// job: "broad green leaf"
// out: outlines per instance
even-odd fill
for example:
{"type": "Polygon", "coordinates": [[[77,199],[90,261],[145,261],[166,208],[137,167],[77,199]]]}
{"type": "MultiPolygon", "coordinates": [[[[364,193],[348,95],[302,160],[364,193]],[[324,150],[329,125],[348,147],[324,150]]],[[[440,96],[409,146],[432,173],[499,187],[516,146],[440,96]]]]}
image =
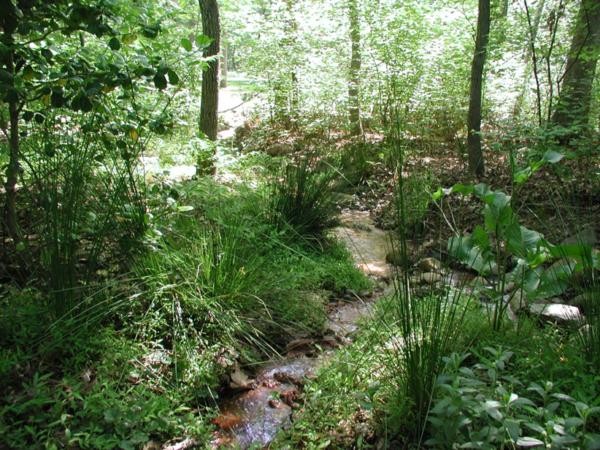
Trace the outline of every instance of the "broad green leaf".
{"type": "Polygon", "coordinates": [[[504,420],[503,424],[505,428],[508,432],[511,439],[515,442],[519,439],[520,433],[520,427],[518,422],[512,419],[508,419],[504,420]]]}
{"type": "Polygon", "coordinates": [[[174,71],[171,69],[170,68],[167,72],[168,77],[169,79],[169,83],[172,85],[177,85],[179,82],[179,78],[175,71],[174,71]]]}
{"type": "Polygon", "coordinates": [[[499,228],[504,228],[515,219],[510,203],[511,197],[498,190],[497,192],[485,196],[484,199],[487,203],[484,212],[486,230],[491,233],[497,233],[499,228]]]}
{"type": "Polygon", "coordinates": [[[544,161],[546,161],[550,163],[556,163],[563,159],[565,155],[562,153],[556,151],[550,150],[545,153],[544,157],[544,161]]]}
{"type": "Polygon", "coordinates": [[[531,447],[544,446],[545,444],[544,442],[538,439],[529,437],[524,437],[519,439],[518,438],[517,445],[518,445],[522,447],[531,447]]]}
{"type": "Polygon", "coordinates": [[[117,38],[116,37],[112,37],[109,42],[109,46],[112,50],[117,51],[121,49],[121,41],[117,38]]]}
{"type": "Polygon", "coordinates": [[[165,75],[159,72],[153,77],[154,85],[160,90],[162,90],[166,88],[168,83],[166,78],[165,75]]]}
{"type": "Polygon", "coordinates": [[[129,45],[132,44],[136,39],[137,41],[137,36],[134,34],[126,34],[122,37],[122,41],[125,45],[129,45]]]}
{"type": "Polygon", "coordinates": [[[186,38],[182,38],[180,42],[182,47],[187,51],[190,52],[192,49],[192,44],[190,40],[186,38]]]}
{"type": "Polygon", "coordinates": [[[600,435],[598,434],[586,434],[585,437],[587,439],[586,450],[596,450],[600,449],[600,435]]]}
{"type": "Polygon", "coordinates": [[[566,419],[564,424],[564,428],[568,430],[569,429],[574,427],[578,427],[582,425],[583,423],[583,421],[579,418],[570,418],[566,419]]]}
{"type": "Polygon", "coordinates": [[[450,253],[457,258],[460,262],[484,275],[490,273],[493,268],[496,264],[493,256],[490,250],[490,246],[489,241],[485,232],[479,225],[471,235],[462,237],[453,237],[448,240],[448,249],[450,253]]]}
{"type": "Polygon", "coordinates": [[[195,39],[196,44],[202,48],[208,46],[214,39],[207,37],[209,36],[203,35],[198,35],[195,39]]]}
{"type": "Polygon", "coordinates": [[[534,423],[532,423],[526,422],[528,423],[524,423],[524,425],[533,430],[541,434],[542,434],[546,433],[546,431],[543,427],[538,424],[534,423]]]}

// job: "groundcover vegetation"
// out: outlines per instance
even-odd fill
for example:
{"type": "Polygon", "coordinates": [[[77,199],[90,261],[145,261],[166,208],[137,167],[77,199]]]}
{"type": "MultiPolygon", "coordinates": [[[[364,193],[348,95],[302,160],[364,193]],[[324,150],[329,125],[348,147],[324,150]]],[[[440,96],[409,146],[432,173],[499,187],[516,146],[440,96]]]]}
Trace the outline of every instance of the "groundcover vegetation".
{"type": "MultiPolygon", "coordinates": [[[[600,3],[596,0],[474,1],[308,0],[165,2],[0,0],[0,227],[0,449],[168,449],[237,447],[222,437],[230,425],[219,413],[223,398],[257,388],[246,380],[256,367],[291,354],[290,343],[311,348],[300,356],[322,359],[314,374],[296,383],[290,418],[268,445],[274,449],[455,449],[600,449],[600,439],[599,122],[600,3]],[[357,266],[368,267],[333,228],[368,233],[389,232],[389,253],[378,273],[366,276],[357,266]],[[349,302],[370,307],[355,331],[337,335],[329,326],[330,316],[349,302]],[[343,222],[356,211],[369,216],[369,226],[343,222]]],[[[282,393],[274,393],[268,407],[281,407],[282,393]]]]}

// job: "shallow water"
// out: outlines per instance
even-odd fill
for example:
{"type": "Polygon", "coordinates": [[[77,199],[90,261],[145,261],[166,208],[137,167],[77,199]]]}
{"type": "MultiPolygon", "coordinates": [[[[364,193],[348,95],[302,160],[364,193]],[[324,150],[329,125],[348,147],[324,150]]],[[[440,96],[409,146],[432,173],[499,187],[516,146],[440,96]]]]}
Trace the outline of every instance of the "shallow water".
{"type": "MultiPolygon", "coordinates": [[[[220,403],[221,414],[213,421],[220,427],[219,437],[213,444],[246,449],[252,446],[267,446],[277,435],[279,431],[291,426],[291,418],[295,399],[299,394],[306,379],[310,379],[314,371],[328,355],[321,352],[317,357],[307,358],[301,353],[303,348],[312,343],[310,339],[295,346],[293,341],[288,347],[290,357],[265,363],[254,375],[254,380],[251,384],[252,389],[248,390],[220,403]]],[[[343,226],[335,229],[334,233],[345,243],[355,259],[357,265],[367,274],[379,277],[388,277],[391,271],[386,263],[386,255],[390,248],[388,232],[372,227],[369,213],[354,211],[346,211],[342,216],[343,226]]],[[[342,342],[350,342],[349,335],[358,330],[361,319],[369,315],[375,299],[355,299],[355,301],[341,304],[332,309],[327,324],[328,331],[332,336],[312,341],[314,347],[318,346],[324,349],[336,347],[342,342]]]]}

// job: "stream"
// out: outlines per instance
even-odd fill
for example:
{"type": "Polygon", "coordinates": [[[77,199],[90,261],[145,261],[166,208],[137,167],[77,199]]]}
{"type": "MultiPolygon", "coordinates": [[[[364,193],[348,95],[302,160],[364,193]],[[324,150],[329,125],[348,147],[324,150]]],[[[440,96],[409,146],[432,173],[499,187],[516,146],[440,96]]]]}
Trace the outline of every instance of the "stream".
{"type": "MultiPolygon", "coordinates": [[[[253,380],[248,379],[246,374],[237,369],[233,376],[244,391],[220,403],[220,415],[212,421],[221,429],[213,445],[217,446],[240,447],[244,449],[265,447],[276,437],[279,431],[290,427],[295,403],[301,391],[304,380],[309,379],[331,351],[352,341],[351,334],[359,329],[359,320],[368,315],[378,295],[370,294],[363,299],[356,297],[347,301],[338,302],[329,314],[325,336],[319,339],[305,339],[288,343],[286,356],[282,359],[267,362],[253,374],[253,380]]],[[[335,228],[332,232],[344,243],[352,254],[357,266],[367,274],[378,279],[387,279],[391,274],[391,268],[386,262],[386,255],[391,247],[388,232],[374,228],[368,212],[346,210],[341,214],[342,226],[335,228]]]]}

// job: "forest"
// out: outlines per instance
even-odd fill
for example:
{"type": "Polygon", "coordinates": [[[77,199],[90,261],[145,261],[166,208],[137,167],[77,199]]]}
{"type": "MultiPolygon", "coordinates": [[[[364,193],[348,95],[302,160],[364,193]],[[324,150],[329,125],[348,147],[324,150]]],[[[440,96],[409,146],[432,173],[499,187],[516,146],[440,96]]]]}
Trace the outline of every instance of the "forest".
{"type": "Polygon", "coordinates": [[[0,449],[121,449],[125,450],[248,449],[600,449],[600,135],[600,0],[0,0],[0,449]]]}

